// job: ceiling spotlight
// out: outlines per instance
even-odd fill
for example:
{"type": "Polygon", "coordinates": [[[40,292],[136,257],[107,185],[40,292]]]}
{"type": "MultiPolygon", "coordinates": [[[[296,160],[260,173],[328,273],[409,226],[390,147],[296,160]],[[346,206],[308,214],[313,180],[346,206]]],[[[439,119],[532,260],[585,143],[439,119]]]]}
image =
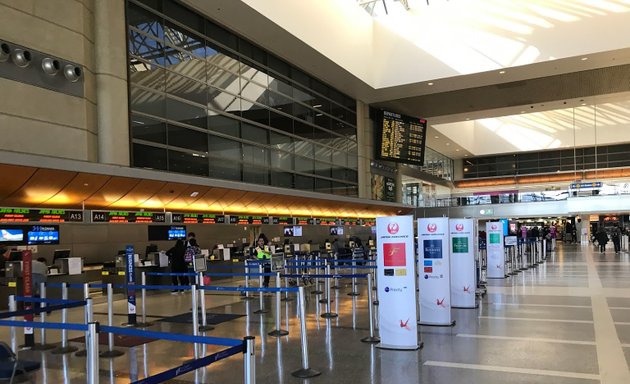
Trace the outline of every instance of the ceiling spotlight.
{"type": "Polygon", "coordinates": [[[583,57],[582,56],[581,61],[585,61],[588,60],[588,57],[583,57]]]}
{"type": "Polygon", "coordinates": [[[427,85],[431,86],[435,84],[433,82],[429,82],[428,81],[427,85]]]}
{"type": "Polygon", "coordinates": [[[60,64],[58,60],[50,58],[44,58],[42,61],[42,69],[44,73],[50,76],[55,76],[58,72],[60,69],[60,64]]]}
{"type": "Polygon", "coordinates": [[[66,79],[72,82],[76,82],[80,79],[82,75],[82,71],[81,68],[72,64],[68,64],[63,68],[64,75],[66,79]]]}
{"type": "Polygon", "coordinates": [[[501,70],[500,72],[499,70],[499,74],[504,74],[507,72],[505,70],[501,70]]]}
{"type": "Polygon", "coordinates": [[[461,150],[458,148],[454,151],[459,152],[461,150]]]}
{"type": "Polygon", "coordinates": [[[0,46],[0,62],[4,62],[7,61],[10,56],[10,48],[8,44],[6,43],[1,43],[0,46]]]}
{"type": "Polygon", "coordinates": [[[199,194],[199,192],[195,191],[191,193],[190,196],[191,197],[197,197],[199,194]]]}
{"type": "Polygon", "coordinates": [[[447,141],[446,146],[449,146],[451,144],[448,142],[447,141]]]}
{"type": "Polygon", "coordinates": [[[31,58],[31,53],[28,51],[21,49],[14,49],[12,53],[11,52],[11,57],[14,64],[21,68],[25,68],[30,64],[31,58]]]}
{"type": "Polygon", "coordinates": [[[440,136],[435,136],[435,139],[438,139],[439,137],[440,136]]]}

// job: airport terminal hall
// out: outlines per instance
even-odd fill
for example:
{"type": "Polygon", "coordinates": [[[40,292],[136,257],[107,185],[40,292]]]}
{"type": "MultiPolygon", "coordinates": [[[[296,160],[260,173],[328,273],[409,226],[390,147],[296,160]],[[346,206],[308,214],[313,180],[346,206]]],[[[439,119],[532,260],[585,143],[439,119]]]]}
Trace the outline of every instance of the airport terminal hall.
{"type": "Polygon", "coordinates": [[[77,384],[328,384],[630,384],[630,0],[0,0],[0,383],[77,384]]]}

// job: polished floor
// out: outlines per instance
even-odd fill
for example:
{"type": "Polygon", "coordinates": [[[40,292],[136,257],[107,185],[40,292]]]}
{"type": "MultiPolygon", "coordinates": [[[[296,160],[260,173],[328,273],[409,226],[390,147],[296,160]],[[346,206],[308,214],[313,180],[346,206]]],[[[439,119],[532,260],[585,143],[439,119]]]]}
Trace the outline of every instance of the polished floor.
{"type": "MultiPolygon", "coordinates": [[[[382,350],[360,341],[368,332],[366,284],[359,285],[361,296],[354,298],[348,295],[350,284],[334,293],[333,311],[339,313],[338,319],[326,320],[319,316],[326,309],[311,293],[306,307],[310,367],[322,372],[320,376],[305,380],[292,377],[291,372],[301,368],[299,323],[295,301],[282,303],[283,328],[288,328],[290,335],[279,338],[266,336],[274,327],[274,298],[269,296],[264,299],[270,312],[262,315],[252,313],[259,308],[258,300],[244,301],[233,295],[206,295],[208,312],[242,314],[246,316],[218,325],[206,335],[241,339],[248,334],[256,337],[256,377],[258,383],[443,383],[448,384],[481,383],[630,384],[630,256],[626,252],[616,256],[611,250],[602,255],[591,246],[560,245],[544,264],[504,280],[490,280],[487,293],[480,301],[478,309],[453,309],[455,327],[421,327],[419,336],[425,347],[417,351],[400,351],[382,350]]],[[[101,383],[128,383],[179,365],[194,356],[191,344],[163,341],[155,341],[138,347],[118,348],[126,354],[112,359],[100,358],[101,383]]],[[[21,351],[20,357],[42,361],[44,368],[32,376],[31,381],[39,383],[85,383],[85,357],[53,355],[49,352],[21,351]]],[[[242,355],[235,355],[192,373],[180,376],[170,383],[243,383],[242,355]]],[[[147,303],[149,319],[188,312],[191,307],[190,294],[149,296],[147,303]]],[[[185,324],[156,322],[148,329],[179,333],[191,333],[192,326],[185,324]]],[[[71,310],[70,320],[77,323],[83,319],[81,310],[71,310]]],[[[115,303],[115,313],[124,314],[126,303],[121,300],[115,303]]],[[[105,304],[97,304],[94,310],[99,313],[106,312],[105,304]]],[[[8,329],[0,329],[0,337],[8,342],[8,329]]],[[[49,341],[59,341],[58,333],[50,332],[49,341]]],[[[125,322],[126,317],[118,314],[115,325],[125,322]]],[[[96,315],[97,320],[106,322],[106,315],[96,315]]],[[[219,349],[208,346],[206,354],[219,349]]],[[[59,321],[59,315],[53,315],[51,321],[59,321]]],[[[71,331],[70,338],[81,335],[71,331]]]]}

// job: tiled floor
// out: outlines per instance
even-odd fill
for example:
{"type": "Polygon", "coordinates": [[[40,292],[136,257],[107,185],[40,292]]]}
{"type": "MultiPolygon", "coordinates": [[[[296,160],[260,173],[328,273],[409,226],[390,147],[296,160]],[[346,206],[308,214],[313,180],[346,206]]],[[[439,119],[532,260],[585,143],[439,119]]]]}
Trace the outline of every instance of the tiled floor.
{"type": "MultiPolygon", "coordinates": [[[[248,315],[219,325],[206,335],[241,339],[246,335],[256,336],[256,375],[258,383],[442,383],[449,384],[470,383],[629,384],[630,379],[630,259],[627,254],[615,255],[611,252],[601,255],[590,246],[560,245],[558,251],[550,256],[546,263],[504,280],[492,280],[477,309],[454,309],[455,328],[420,327],[424,348],[417,351],[400,351],[382,350],[360,341],[368,332],[366,286],[360,285],[362,295],[354,299],[346,294],[350,287],[334,292],[333,311],[339,313],[339,318],[327,321],[319,316],[326,308],[311,295],[306,307],[310,366],[323,374],[308,380],[297,379],[290,374],[301,367],[299,323],[295,301],[282,303],[283,325],[291,334],[279,339],[267,335],[274,327],[274,311],[261,315],[252,313],[259,307],[258,300],[243,301],[236,295],[206,295],[208,311],[248,315]]],[[[193,356],[192,345],[165,341],[156,341],[138,347],[120,348],[126,354],[113,359],[100,359],[101,383],[128,383],[179,365],[193,356]]],[[[19,356],[42,361],[45,367],[32,378],[37,383],[85,383],[85,359],[70,355],[62,356],[44,352],[22,351],[19,356]]],[[[237,355],[171,381],[175,383],[239,383],[243,381],[243,356],[237,355]]],[[[149,316],[180,314],[190,310],[190,295],[151,295],[147,301],[149,316]]],[[[149,329],[178,333],[191,333],[191,325],[157,322],[149,329]]],[[[80,322],[83,316],[80,310],[71,310],[71,322],[80,322]]],[[[119,300],[115,306],[115,313],[124,313],[127,304],[119,300]]],[[[274,297],[265,297],[265,304],[273,309],[274,297]]],[[[94,312],[106,312],[105,304],[97,304],[94,312]]],[[[0,337],[8,341],[8,329],[0,329],[0,337]]],[[[115,316],[116,326],[127,319],[123,316],[115,316]]],[[[58,341],[58,334],[52,331],[48,340],[58,341]]],[[[96,315],[97,320],[106,322],[106,315],[96,315]]],[[[50,321],[59,321],[59,315],[53,315],[50,321]]],[[[220,348],[208,347],[207,354],[220,348]]],[[[81,335],[71,331],[70,338],[81,335]]]]}

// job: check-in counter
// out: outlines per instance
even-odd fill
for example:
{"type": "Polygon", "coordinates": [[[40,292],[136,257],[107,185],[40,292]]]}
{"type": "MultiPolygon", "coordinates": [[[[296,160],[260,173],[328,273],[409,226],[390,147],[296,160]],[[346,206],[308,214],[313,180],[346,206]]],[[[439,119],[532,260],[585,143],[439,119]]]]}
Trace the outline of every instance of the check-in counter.
{"type": "Polygon", "coordinates": [[[10,295],[18,295],[22,293],[21,281],[18,283],[18,278],[12,277],[0,277],[0,310],[8,310],[8,299],[10,295]]]}
{"type": "MultiPolygon", "coordinates": [[[[113,290],[115,294],[118,293],[126,294],[126,290],[122,288],[117,288],[116,285],[124,285],[127,283],[125,270],[118,267],[103,267],[101,274],[101,280],[103,284],[113,284],[114,286],[113,290]]],[[[135,280],[136,285],[140,285],[142,272],[148,273],[151,272],[170,272],[170,269],[166,267],[152,266],[136,266],[135,271],[136,275],[135,280]]],[[[146,276],[146,281],[147,285],[172,285],[172,280],[170,276],[146,276]]],[[[107,292],[106,288],[102,288],[105,295],[107,292]]]]}

